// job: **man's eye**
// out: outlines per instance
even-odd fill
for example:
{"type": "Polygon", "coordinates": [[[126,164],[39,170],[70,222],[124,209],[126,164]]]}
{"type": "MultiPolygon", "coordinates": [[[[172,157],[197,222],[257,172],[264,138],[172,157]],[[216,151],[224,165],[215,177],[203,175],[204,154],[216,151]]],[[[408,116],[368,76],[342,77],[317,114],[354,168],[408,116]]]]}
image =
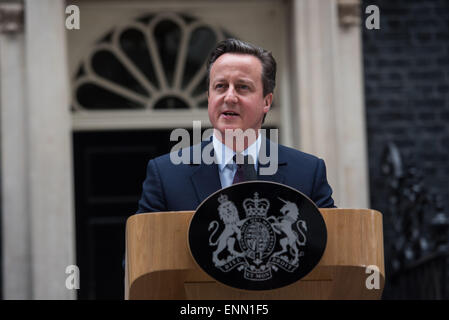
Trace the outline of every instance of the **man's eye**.
{"type": "Polygon", "coordinates": [[[249,88],[249,86],[245,85],[240,85],[239,88],[243,90],[248,90],[249,88]]]}
{"type": "Polygon", "coordinates": [[[220,89],[224,87],[224,84],[218,83],[220,84],[216,84],[215,87],[216,89],[220,89]]]}

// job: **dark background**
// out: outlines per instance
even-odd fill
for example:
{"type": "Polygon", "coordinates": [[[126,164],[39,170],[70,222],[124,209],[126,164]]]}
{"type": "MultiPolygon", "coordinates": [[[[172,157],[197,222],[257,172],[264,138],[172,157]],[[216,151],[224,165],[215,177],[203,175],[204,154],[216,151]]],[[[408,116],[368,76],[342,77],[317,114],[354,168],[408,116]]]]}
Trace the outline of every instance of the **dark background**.
{"type": "Polygon", "coordinates": [[[377,4],[380,9],[380,30],[368,30],[363,27],[363,49],[365,77],[365,95],[368,142],[371,196],[372,208],[385,210],[382,192],[383,180],[380,174],[380,156],[386,143],[392,141],[396,143],[409,162],[413,162],[423,171],[425,184],[443,196],[445,208],[449,206],[449,1],[445,0],[418,1],[414,0],[379,1],[365,0],[362,5],[377,4]]]}
{"type": "MultiPolygon", "coordinates": [[[[388,217],[390,204],[388,200],[390,190],[386,187],[387,177],[382,176],[382,154],[387,143],[394,142],[401,153],[405,165],[413,166],[422,177],[421,192],[439,195],[444,212],[448,215],[449,195],[449,0],[433,0],[425,1],[409,0],[381,1],[363,0],[362,17],[367,6],[374,4],[380,8],[380,30],[368,30],[363,27],[363,56],[369,165],[371,207],[384,213],[385,257],[387,283],[384,293],[384,298],[427,298],[423,296],[413,296],[388,278],[392,271],[389,264],[392,257],[389,248],[397,239],[398,235],[394,233],[388,217]]],[[[424,224],[432,218],[434,211],[430,210],[425,213],[424,224]]],[[[440,282],[447,283],[447,276],[442,276],[440,282]]],[[[417,289],[407,288],[410,292],[417,289]]],[[[420,281],[426,281],[422,275],[420,281]]]]}

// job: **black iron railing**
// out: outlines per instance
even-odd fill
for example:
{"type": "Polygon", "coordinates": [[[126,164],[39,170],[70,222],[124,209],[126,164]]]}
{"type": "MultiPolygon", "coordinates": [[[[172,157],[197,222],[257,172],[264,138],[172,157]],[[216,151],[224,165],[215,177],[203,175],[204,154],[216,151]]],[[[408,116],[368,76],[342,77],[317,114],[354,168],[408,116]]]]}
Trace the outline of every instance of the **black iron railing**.
{"type": "Polygon", "coordinates": [[[387,270],[387,281],[389,288],[384,298],[393,299],[449,299],[446,283],[448,279],[447,268],[449,253],[448,239],[449,221],[443,207],[441,199],[438,195],[430,191],[423,182],[423,176],[417,168],[409,164],[404,164],[400,150],[391,142],[385,149],[382,159],[382,174],[386,181],[387,208],[384,212],[385,255],[385,262],[387,270]]]}

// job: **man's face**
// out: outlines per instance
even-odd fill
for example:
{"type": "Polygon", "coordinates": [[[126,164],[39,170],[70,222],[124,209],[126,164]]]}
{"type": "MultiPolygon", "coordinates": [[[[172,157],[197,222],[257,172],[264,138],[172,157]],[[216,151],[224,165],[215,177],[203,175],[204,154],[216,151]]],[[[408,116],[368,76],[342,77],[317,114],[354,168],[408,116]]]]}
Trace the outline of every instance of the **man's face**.
{"type": "Polygon", "coordinates": [[[268,112],[270,108],[272,100],[272,93],[263,96],[262,72],[262,65],[260,61],[257,57],[246,54],[241,54],[227,53],[220,56],[213,64],[211,68],[208,99],[208,112],[210,121],[215,129],[219,130],[223,138],[226,129],[236,129],[240,128],[244,131],[251,128],[257,131],[261,127],[264,114],[268,112]]]}

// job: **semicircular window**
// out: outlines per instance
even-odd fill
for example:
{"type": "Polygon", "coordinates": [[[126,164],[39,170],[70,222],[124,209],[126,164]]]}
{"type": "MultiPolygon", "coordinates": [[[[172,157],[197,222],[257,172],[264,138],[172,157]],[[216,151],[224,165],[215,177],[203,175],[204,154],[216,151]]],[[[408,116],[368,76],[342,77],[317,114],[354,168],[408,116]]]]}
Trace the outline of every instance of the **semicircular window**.
{"type": "Polygon", "coordinates": [[[155,110],[207,108],[206,67],[207,57],[218,41],[231,36],[219,29],[188,16],[170,13],[143,17],[110,31],[96,43],[94,47],[80,64],[75,75],[73,101],[72,105],[73,111],[82,110],[123,110],[150,109],[155,110]]]}

